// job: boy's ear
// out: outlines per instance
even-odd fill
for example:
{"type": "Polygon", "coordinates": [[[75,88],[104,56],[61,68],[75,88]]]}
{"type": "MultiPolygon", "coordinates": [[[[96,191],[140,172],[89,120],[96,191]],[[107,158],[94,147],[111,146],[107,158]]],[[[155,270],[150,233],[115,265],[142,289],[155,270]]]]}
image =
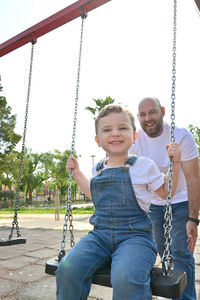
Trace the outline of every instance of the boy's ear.
{"type": "Polygon", "coordinates": [[[97,136],[95,136],[95,141],[98,145],[100,148],[100,145],[99,140],[97,136]]]}

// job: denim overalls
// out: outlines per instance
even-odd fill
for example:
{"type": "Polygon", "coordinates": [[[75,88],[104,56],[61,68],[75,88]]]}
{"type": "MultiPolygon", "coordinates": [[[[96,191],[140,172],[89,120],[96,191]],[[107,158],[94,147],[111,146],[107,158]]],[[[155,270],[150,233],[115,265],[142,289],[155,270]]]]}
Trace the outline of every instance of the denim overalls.
{"type": "Polygon", "coordinates": [[[92,275],[100,268],[111,262],[111,282],[113,289],[113,300],[148,300],[152,299],[152,295],[150,287],[150,272],[156,260],[156,247],[152,237],[152,227],[151,222],[146,212],[141,209],[136,199],[129,172],[129,166],[135,163],[137,156],[131,156],[126,162],[125,167],[113,168],[109,168],[102,171],[103,163],[97,164],[97,170],[100,174],[91,180],[91,192],[93,201],[95,208],[95,212],[89,221],[94,225],[94,229],[81,239],[61,261],[56,273],[57,287],[57,300],[86,300],[90,291],[92,279],[92,275]]]}

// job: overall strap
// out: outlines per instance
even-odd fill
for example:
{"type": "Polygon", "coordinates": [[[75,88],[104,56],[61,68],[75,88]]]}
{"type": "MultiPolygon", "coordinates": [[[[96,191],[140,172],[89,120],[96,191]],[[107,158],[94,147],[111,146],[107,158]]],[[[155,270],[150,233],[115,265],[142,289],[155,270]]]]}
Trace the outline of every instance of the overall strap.
{"type": "MultiPolygon", "coordinates": [[[[133,166],[138,158],[138,157],[139,156],[134,154],[130,156],[127,160],[124,165],[124,170],[125,170],[131,166],[133,166]]],[[[96,168],[97,173],[98,171],[98,176],[100,176],[101,175],[105,160],[106,159],[103,159],[97,163],[96,168]]]]}
{"type": "Polygon", "coordinates": [[[130,156],[125,163],[125,167],[126,165],[133,166],[137,160],[139,156],[134,154],[130,156]]]}
{"type": "Polygon", "coordinates": [[[98,171],[98,176],[100,176],[102,172],[103,167],[105,160],[106,159],[103,159],[97,163],[96,168],[97,173],[98,171]]]}

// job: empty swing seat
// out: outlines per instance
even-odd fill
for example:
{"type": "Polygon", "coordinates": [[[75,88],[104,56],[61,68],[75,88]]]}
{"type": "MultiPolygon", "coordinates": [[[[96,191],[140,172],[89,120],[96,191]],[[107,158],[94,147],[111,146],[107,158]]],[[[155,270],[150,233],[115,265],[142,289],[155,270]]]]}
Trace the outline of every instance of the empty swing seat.
{"type": "Polygon", "coordinates": [[[24,244],[26,243],[26,239],[22,238],[16,238],[14,239],[0,239],[0,246],[9,246],[13,245],[24,244]]]}
{"type": "MultiPolygon", "coordinates": [[[[158,268],[154,267],[151,272],[151,283],[152,295],[159,296],[167,298],[177,298],[181,296],[183,292],[187,285],[187,278],[186,273],[178,270],[170,270],[168,275],[164,275],[162,268],[158,268]]],[[[94,274],[92,283],[95,284],[108,287],[112,287],[110,280],[110,265],[101,269],[94,274]]],[[[50,275],[55,275],[55,272],[58,266],[59,262],[58,258],[54,258],[47,261],[45,268],[45,272],[50,275]]]]}

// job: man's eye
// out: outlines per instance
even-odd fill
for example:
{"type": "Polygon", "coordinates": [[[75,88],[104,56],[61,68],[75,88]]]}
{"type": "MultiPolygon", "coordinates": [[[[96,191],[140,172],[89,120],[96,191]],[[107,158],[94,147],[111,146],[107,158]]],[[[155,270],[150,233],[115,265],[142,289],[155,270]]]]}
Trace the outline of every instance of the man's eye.
{"type": "Polygon", "coordinates": [[[127,128],[125,127],[121,127],[120,130],[127,130],[127,128]]]}

